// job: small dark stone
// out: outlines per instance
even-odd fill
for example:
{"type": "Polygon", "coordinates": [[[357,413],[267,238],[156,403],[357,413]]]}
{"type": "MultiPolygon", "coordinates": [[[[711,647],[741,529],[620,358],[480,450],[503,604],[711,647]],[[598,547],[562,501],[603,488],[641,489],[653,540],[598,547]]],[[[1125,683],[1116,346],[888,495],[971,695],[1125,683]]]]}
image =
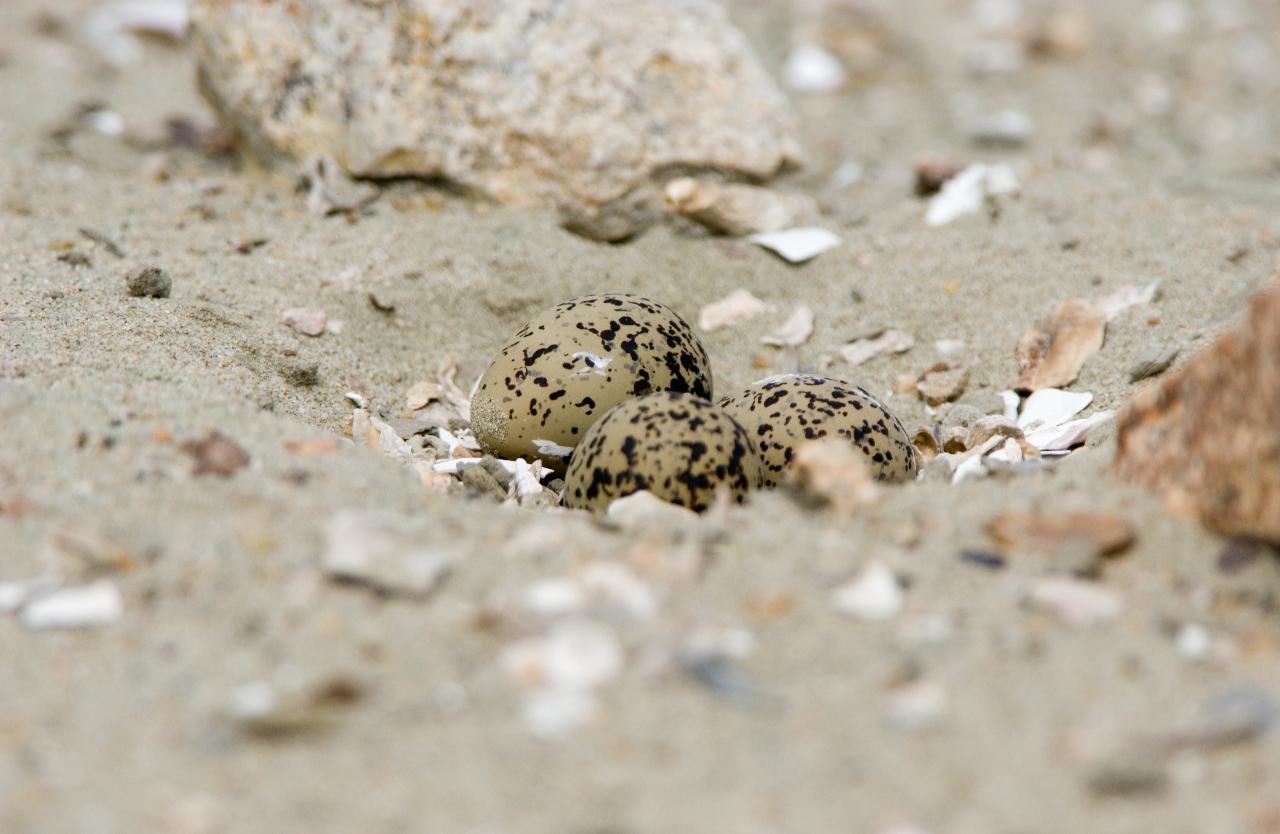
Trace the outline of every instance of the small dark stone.
{"type": "Polygon", "coordinates": [[[90,267],[92,264],[91,259],[83,253],[76,251],[71,251],[60,254],[56,259],[73,267],[90,267]]]}
{"type": "Polygon", "coordinates": [[[961,552],[961,559],[966,562],[984,568],[991,570],[998,570],[1003,569],[1006,565],[1006,559],[1001,555],[985,551],[971,550],[965,550],[961,552]]]}
{"type": "Polygon", "coordinates": [[[126,282],[129,294],[134,297],[168,298],[170,294],[171,286],[171,280],[161,268],[154,266],[145,266],[128,272],[126,276],[126,282]]]}

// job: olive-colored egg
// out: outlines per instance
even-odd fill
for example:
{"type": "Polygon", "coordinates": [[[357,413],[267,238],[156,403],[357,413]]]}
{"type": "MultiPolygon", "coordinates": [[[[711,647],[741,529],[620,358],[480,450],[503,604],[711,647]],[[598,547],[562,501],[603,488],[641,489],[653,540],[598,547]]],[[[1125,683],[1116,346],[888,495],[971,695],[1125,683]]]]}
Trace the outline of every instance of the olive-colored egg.
{"type": "Polygon", "coordinates": [[[612,407],[626,400],[661,391],[686,392],[705,399],[711,399],[711,374],[706,351],[688,323],[667,306],[633,294],[604,294],[579,297],[562,303],[531,320],[512,337],[483,375],[471,403],[471,428],[484,450],[502,458],[537,458],[558,471],[591,425],[612,407]]]}
{"type": "Polygon", "coordinates": [[[918,466],[917,455],[903,424],[868,392],[850,383],[822,376],[790,374],[775,376],[753,384],[738,394],[721,399],[720,404],[755,440],[765,467],[765,484],[778,487],[799,443],[832,435],[846,438],[864,455],[872,475],[883,481],[901,481],[914,479],[918,466]]]}
{"type": "Polygon", "coordinates": [[[590,428],[572,456],[565,479],[564,506],[598,511],[605,509],[612,500],[646,489],[660,498],[698,511],[709,507],[718,488],[726,488],[737,501],[762,484],[763,468],[756,448],[748,433],[717,405],[687,394],[666,392],[627,401],[613,408],[590,428]]]}

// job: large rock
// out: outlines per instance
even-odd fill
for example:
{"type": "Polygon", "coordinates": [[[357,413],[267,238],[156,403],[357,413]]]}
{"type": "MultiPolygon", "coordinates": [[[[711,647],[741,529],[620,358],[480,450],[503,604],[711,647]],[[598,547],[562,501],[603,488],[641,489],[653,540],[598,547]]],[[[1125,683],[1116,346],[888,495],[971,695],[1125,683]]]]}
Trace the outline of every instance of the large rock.
{"type": "Polygon", "coordinates": [[[1120,475],[1162,492],[1172,510],[1198,516],[1205,524],[1224,533],[1257,538],[1280,544],[1280,282],[1274,281],[1251,300],[1245,322],[1164,380],[1140,392],[1118,418],[1117,469],[1120,475]]]}
{"type": "Polygon", "coordinates": [[[724,10],[712,0],[378,0],[194,0],[192,18],[202,90],[223,117],[264,156],[301,159],[327,154],[354,175],[444,177],[504,203],[557,203],[588,218],[666,173],[703,169],[733,172],[755,180],[768,178],[800,157],[786,102],[724,10]]]}

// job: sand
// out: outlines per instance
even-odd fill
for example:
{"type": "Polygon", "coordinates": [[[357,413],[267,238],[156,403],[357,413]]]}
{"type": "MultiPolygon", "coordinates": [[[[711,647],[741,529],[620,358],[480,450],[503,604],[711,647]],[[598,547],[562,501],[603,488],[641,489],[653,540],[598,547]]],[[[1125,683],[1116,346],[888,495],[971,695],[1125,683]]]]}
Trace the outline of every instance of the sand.
{"type": "MultiPolygon", "coordinates": [[[[579,293],[613,290],[649,294],[694,320],[700,307],[744,287],[775,306],[774,313],[704,336],[721,392],[777,371],[809,370],[854,335],[885,326],[914,334],[913,350],[838,372],[877,393],[911,429],[941,419],[892,386],[936,361],[935,339],[962,339],[973,377],[962,400],[991,411],[1017,374],[1012,349],[1022,332],[1061,301],[1160,278],[1161,298],[1117,317],[1073,388],[1114,409],[1134,392],[1127,369],[1153,348],[1179,346],[1181,363],[1237,318],[1248,295],[1279,268],[1280,15],[1266,7],[1193,4],[1187,32],[1163,36],[1169,3],[1085,5],[1094,31],[1081,56],[1033,60],[1013,75],[976,79],[964,67],[976,30],[968,7],[896,3],[876,18],[874,60],[843,95],[796,98],[810,165],[783,185],[816,195],[844,244],[802,266],[672,221],[621,247],[594,243],[559,230],[554,211],[491,207],[432,184],[395,183],[354,219],[309,215],[294,173],[167,147],[168,180],[153,179],[155,148],[83,130],[60,143],[49,136],[84,99],[102,100],[136,133],[160,137],[163,118],[182,113],[208,124],[183,48],[147,43],[142,63],[107,72],[77,35],[89,4],[17,0],[0,7],[0,582],[40,574],[50,534],[66,528],[94,534],[128,569],[111,576],[125,599],[117,624],[37,633],[0,614],[0,830],[16,832],[417,831],[524,832],[885,832],[907,824],[928,832],[1275,831],[1280,824],[1280,733],[1256,720],[1230,744],[1202,738],[1152,762],[1140,740],[1203,727],[1205,711],[1234,692],[1262,711],[1280,701],[1280,561],[1267,554],[1230,573],[1217,566],[1225,542],[1110,476],[1110,429],[1044,472],[951,485],[931,480],[887,490],[881,503],[845,521],[772,493],[731,509],[697,576],[652,577],[643,566],[672,547],[661,531],[617,533],[576,514],[547,514],[428,491],[392,458],[344,443],[321,455],[289,451],[286,442],[344,435],[355,389],[396,416],[409,387],[452,359],[467,383],[531,313],[579,293]],[[504,649],[544,627],[515,609],[529,583],[616,561],[632,565],[659,600],[653,619],[612,624],[626,652],[621,674],[599,688],[596,718],[561,738],[535,738],[522,715],[523,688],[502,667],[504,649]],[[1136,545],[1104,566],[1099,584],[1123,603],[1114,621],[1079,629],[1023,604],[1027,587],[1067,566],[1029,554],[990,571],[959,556],[994,546],[982,527],[1000,510],[1116,512],[1137,530],[1136,545]],[[396,599],[324,578],[322,525],[343,508],[396,511],[464,556],[427,599],[396,599]],[[925,226],[909,166],[931,154],[957,162],[1010,161],[1021,174],[1023,195],[938,229],[925,226]],[[362,694],[322,729],[263,739],[227,716],[236,687],[255,682],[300,692],[337,678],[362,694]],[[891,566],[906,586],[904,611],[885,622],[863,623],[834,611],[830,591],[873,559],[891,566]],[[700,628],[750,636],[754,649],[726,664],[749,685],[705,685],[670,658],[700,628]],[[1001,107],[1026,109],[1036,130],[1024,148],[977,148],[964,134],[965,112],[1001,107]],[[252,463],[229,478],[197,477],[179,444],[213,429],[244,447],[252,463]],[[819,312],[813,339],[793,352],[758,344],[801,302],[819,312]],[[169,299],[128,297],[125,271],[159,264],[174,282],[169,299]],[[342,331],[306,338],[278,323],[281,309],[321,307],[342,331]],[[847,159],[864,166],[863,180],[838,190],[828,178],[847,159]],[[902,694],[923,683],[929,704],[903,718],[902,694]],[[1187,625],[1208,629],[1207,652],[1179,647],[1187,625]],[[1170,110],[1143,111],[1153,83],[1168,84],[1170,110]],[[110,237],[122,257],[83,236],[82,228],[110,237]],[[314,364],[316,385],[289,381],[314,364]]],[[[737,2],[733,13],[776,73],[801,22],[779,4],[737,2]]]]}

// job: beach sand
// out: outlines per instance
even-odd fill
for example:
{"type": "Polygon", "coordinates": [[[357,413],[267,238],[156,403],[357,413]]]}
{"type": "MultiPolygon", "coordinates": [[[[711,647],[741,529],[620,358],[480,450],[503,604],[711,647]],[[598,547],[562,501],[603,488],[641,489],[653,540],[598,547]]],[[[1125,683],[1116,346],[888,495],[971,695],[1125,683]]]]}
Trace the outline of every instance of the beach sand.
{"type": "MultiPolygon", "coordinates": [[[[693,575],[648,570],[674,547],[663,531],[616,532],[574,513],[541,512],[427,490],[393,458],[343,441],[307,455],[285,444],[348,435],[354,390],[398,418],[409,386],[454,360],[464,389],[523,320],[558,301],[586,292],[633,291],[665,302],[693,322],[702,306],[744,287],[775,307],[768,315],[703,335],[721,394],[771,373],[812,370],[853,336],[887,326],[915,336],[911,351],[829,371],[878,394],[911,430],[943,419],[893,385],[937,361],[936,340],[961,340],[972,378],[961,401],[992,412],[1015,379],[1017,338],[1061,302],[1160,279],[1159,299],[1118,315],[1071,390],[1093,392],[1095,409],[1118,409],[1137,388],[1127,370],[1152,349],[1178,347],[1180,364],[1236,320],[1248,296],[1280,268],[1280,10],[1267,4],[1083,3],[1093,33],[1077,57],[1031,58],[1014,73],[976,79],[965,67],[976,28],[968,4],[890,3],[876,17],[874,58],[842,94],[795,96],[809,165],[780,185],[813,194],[843,244],[801,266],[673,220],[624,245],[597,244],[560,230],[554,211],[491,206],[432,183],[396,182],[355,217],[310,215],[295,173],[163,144],[163,119],[178,113],[210,125],[185,47],[146,43],[142,62],[107,72],[78,34],[90,4],[9,0],[0,13],[0,583],[40,575],[57,530],[91,535],[113,560],[124,610],[117,623],[77,630],[33,631],[0,614],[0,830],[7,832],[833,832],[1280,831],[1280,732],[1265,725],[1280,696],[1280,560],[1267,553],[1230,572],[1218,566],[1226,542],[1112,477],[1109,426],[1069,457],[1037,472],[951,484],[931,479],[884,490],[881,502],[844,521],[773,492],[731,508],[693,575]],[[531,734],[526,690],[504,668],[504,651],[545,626],[518,608],[531,583],[611,562],[630,565],[658,603],[654,615],[607,624],[624,650],[621,672],[595,690],[595,717],[555,739],[531,734]],[[1080,628],[1025,605],[1026,589],[1071,567],[1037,554],[1014,554],[996,571],[960,557],[995,547],[983,526],[1008,509],[1114,512],[1133,524],[1135,545],[1103,565],[1098,585],[1120,603],[1114,620],[1080,628]],[[321,565],[326,521],[351,508],[409,515],[423,538],[463,554],[441,586],[425,598],[394,598],[326,579],[321,565]],[[1022,194],[940,228],[925,225],[910,166],[928,157],[1014,164],[1022,194]],[[344,691],[322,722],[271,735],[227,716],[238,688],[261,682],[279,692],[344,691]],[[873,560],[891,566],[906,589],[901,613],[865,623],[834,610],[831,591],[873,560]],[[1036,126],[1025,146],[986,149],[967,138],[964,112],[1023,109],[1036,126]],[[196,476],[180,444],[214,430],[243,447],[251,463],[228,478],[196,476]],[[52,138],[82,101],[98,100],[153,146],[83,129],[52,138]],[[818,312],[813,338],[795,350],[760,345],[799,303],[818,312]],[[124,273],[145,263],[161,266],[173,281],[170,298],[130,298],[124,273]],[[342,330],[307,338],[278,322],[286,307],[320,307],[342,330]],[[710,664],[685,663],[690,637],[709,633],[751,649],[710,664]],[[1251,705],[1244,729],[1227,739],[1204,721],[1230,697],[1251,705]],[[864,168],[858,182],[836,188],[830,175],[848,160],[864,168]],[[1171,33],[1170,7],[1188,11],[1187,31],[1171,33]],[[87,228],[115,242],[119,256],[80,231],[87,228]]],[[[802,21],[783,4],[735,2],[732,13],[776,74],[802,21]]]]}

